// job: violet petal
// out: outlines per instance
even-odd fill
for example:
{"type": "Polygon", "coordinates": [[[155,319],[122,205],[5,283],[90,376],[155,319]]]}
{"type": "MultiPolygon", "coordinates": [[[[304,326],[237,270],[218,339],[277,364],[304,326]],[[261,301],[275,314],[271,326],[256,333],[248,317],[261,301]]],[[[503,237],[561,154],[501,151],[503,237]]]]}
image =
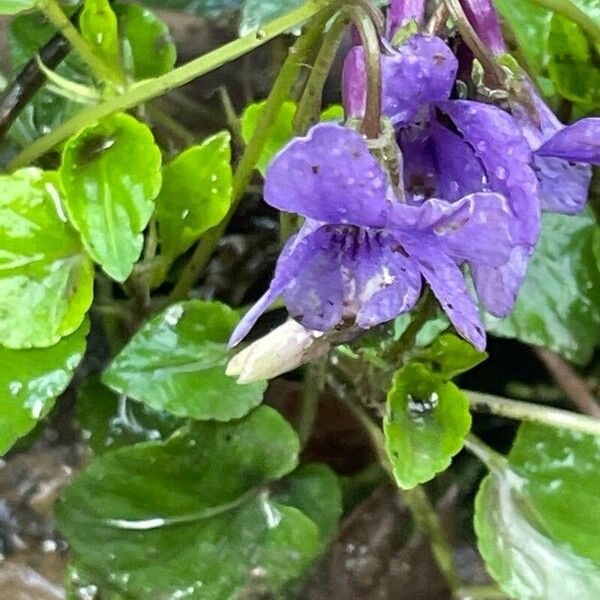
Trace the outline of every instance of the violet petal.
{"type": "Polygon", "coordinates": [[[314,126],[307,136],[294,139],[275,157],[266,173],[264,192],[265,201],[278,209],[296,213],[328,224],[351,224],[359,226],[381,227],[386,226],[390,204],[386,197],[388,183],[386,175],[369,151],[365,142],[359,133],[335,123],[325,123],[314,126]]]}

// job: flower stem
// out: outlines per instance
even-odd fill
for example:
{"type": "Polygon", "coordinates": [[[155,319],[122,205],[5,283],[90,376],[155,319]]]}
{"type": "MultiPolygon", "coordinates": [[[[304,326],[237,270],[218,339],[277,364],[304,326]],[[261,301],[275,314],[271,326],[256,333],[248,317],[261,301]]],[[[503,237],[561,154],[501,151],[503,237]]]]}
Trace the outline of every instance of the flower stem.
{"type": "Polygon", "coordinates": [[[89,69],[96,79],[101,82],[109,81],[113,83],[120,83],[120,79],[113,69],[111,68],[95,50],[93,46],[84,38],[67,17],[57,1],[58,0],[39,0],[38,5],[39,8],[54,27],[64,36],[86,64],[89,69]]]}
{"type": "Polygon", "coordinates": [[[491,472],[497,472],[506,467],[507,459],[502,455],[491,448],[480,439],[471,433],[469,433],[465,439],[465,447],[481,461],[491,472]]]}
{"type": "Polygon", "coordinates": [[[600,419],[578,414],[568,411],[529,403],[471,391],[467,391],[466,393],[473,410],[492,414],[518,420],[532,422],[554,427],[568,429],[595,436],[600,436],[600,419]]]}
{"type": "MultiPolygon", "coordinates": [[[[328,31],[324,34],[321,46],[315,60],[307,82],[297,107],[293,122],[293,130],[295,135],[303,135],[309,128],[320,120],[320,114],[322,106],[323,89],[335,57],[344,32],[350,22],[347,16],[340,14],[334,20],[328,31]]],[[[299,228],[300,219],[297,214],[281,211],[280,216],[280,239],[282,246],[292,234],[299,228]]]]}
{"type": "Polygon", "coordinates": [[[530,0],[532,3],[549,10],[562,15],[577,24],[588,36],[595,44],[600,44],[600,25],[592,18],[579,8],[570,0],[530,0]]]}
{"type": "Polygon", "coordinates": [[[173,70],[159,77],[143,81],[134,85],[124,93],[109,99],[102,103],[84,110],[49,133],[35,141],[9,163],[8,169],[13,170],[26,165],[37,159],[69,137],[88,125],[114,113],[126,110],[181,86],[255,49],[288,30],[300,25],[321,11],[331,17],[332,13],[331,7],[340,3],[335,0],[329,6],[322,0],[307,0],[298,8],[267,24],[258,31],[228,43],[173,70]]]}
{"type": "Polygon", "coordinates": [[[339,14],[336,18],[328,31],[323,35],[323,40],[296,111],[293,122],[293,130],[296,135],[303,135],[309,127],[319,122],[322,103],[323,89],[342,38],[344,32],[350,21],[347,15],[339,14]]]}
{"type": "Polygon", "coordinates": [[[423,327],[435,313],[438,306],[434,295],[427,289],[408,326],[397,341],[390,346],[386,353],[386,357],[390,362],[394,364],[399,361],[404,353],[412,349],[415,345],[416,338],[418,334],[423,327]]]}
{"type": "MultiPolygon", "coordinates": [[[[266,143],[271,128],[281,107],[289,95],[297,76],[298,72],[310,50],[319,40],[325,25],[338,9],[343,0],[334,0],[321,11],[292,48],[272,88],[258,121],[256,128],[234,173],[232,197],[232,201],[229,211],[221,223],[207,232],[197,245],[191,258],[184,268],[169,297],[169,302],[175,302],[185,298],[207,265],[220,239],[224,233],[243,196],[266,143]]],[[[303,5],[306,11],[307,4],[313,6],[317,3],[313,0],[303,5]]],[[[292,26],[288,25],[284,30],[292,26]]]]}
{"type": "MultiPolygon", "coordinates": [[[[428,537],[434,559],[450,588],[453,597],[458,598],[458,594],[461,584],[454,562],[453,553],[445,535],[440,518],[422,486],[417,486],[409,490],[402,490],[398,489],[399,497],[409,509],[416,524],[428,537]]],[[[382,431],[363,409],[344,394],[338,396],[364,428],[369,437],[381,465],[392,481],[396,485],[391,464],[385,450],[385,439],[382,431]]]]}
{"type": "Polygon", "coordinates": [[[367,138],[372,139],[378,138],[380,131],[382,97],[381,54],[378,31],[367,12],[357,7],[351,6],[346,9],[360,35],[363,48],[367,79],[367,93],[365,114],[361,126],[361,131],[367,138]]]}
{"type": "Polygon", "coordinates": [[[450,14],[462,38],[482,65],[486,74],[489,85],[496,88],[501,89],[504,87],[504,75],[502,71],[498,66],[493,55],[479,36],[471,24],[461,4],[460,0],[443,0],[448,8],[450,14]]]}

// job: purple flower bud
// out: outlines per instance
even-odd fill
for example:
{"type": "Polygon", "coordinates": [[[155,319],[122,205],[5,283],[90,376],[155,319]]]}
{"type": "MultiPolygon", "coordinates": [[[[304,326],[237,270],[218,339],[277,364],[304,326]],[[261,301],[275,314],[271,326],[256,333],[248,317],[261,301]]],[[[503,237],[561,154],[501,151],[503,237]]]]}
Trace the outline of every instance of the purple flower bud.
{"type": "Polygon", "coordinates": [[[424,18],[425,8],[425,0],[392,0],[387,15],[387,25],[386,32],[389,39],[393,37],[397,29],[406,25],[412,20],[415,20],[418,24],[422,24],[424,18]]]}
{"type": "Polygon", "coordinates": [[[462,6],[471,24],[481,39],[494,55],[501,55],[507,52],[497,13],[493,4],[492,0],[462,0],[462,6]]]}

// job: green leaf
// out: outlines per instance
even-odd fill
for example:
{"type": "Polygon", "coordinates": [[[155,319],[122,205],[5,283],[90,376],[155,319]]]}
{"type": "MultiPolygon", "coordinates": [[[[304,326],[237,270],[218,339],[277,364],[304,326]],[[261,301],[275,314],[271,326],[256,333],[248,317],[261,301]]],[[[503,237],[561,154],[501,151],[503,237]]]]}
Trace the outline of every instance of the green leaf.
{"type": "Polygon", "coordinates": [[[550,59],[548,65],[548,71],[559,93],[570,101],[591,104],[597,103],[600,98],[600,70],[595,64],[595,52],[593,46],[586,36],[576,24],[560,15],[555,14],[552,19],[549,40],[550,59]]]}
{"type": "MultiPolygon", "coordinates": [[[[285,101],[281,107],[275,120],[272,125],[259,161],[258,160],[257,168],[263,176],[271,160],[274,156],[293,136],[293,130],[292,123],[296,110],[296,104],[291,101],[285,101]]],[[[241,120],[241,125],[242,137],[247,144],[254,132],[263,109],[265,105],[264,101],[247,106],[242,115],[241,120]]]]}
{"type": "Polygon", "coordinates": [[[105,272],[118,281],[124,281],[129,275],[142,250],[143,240],[141,233],[146,226],[154,210],[154,199],[159,193],[161,181],[161,155],[148,127],[127,114],[116,114],[95,125],[86,128],[69,140],[65,146],[60,174],[66,194],[66,208],[71,221],[80,233],[85,247],[92,258],[101,265],[105,272]]]}
{"type": "MultiPolygon", "coordinates": [[[[280,109],[275,120],[271,126],[261,157],[256,166],[260,173],[264,176],[271,160],[292,138],[294,134],[293,127],[293,121],[296,111],[296,103],[289,101],[285,101],[280,109]]],[[[241,130],[244,141],[248,143],[254,132],[266,101],[247,105],[241,118],[241,130]]],[[[321,121],[331,121],[340,120],[343,116],[343,108],[338,105],[332,105],[321,113],[321,121]]]]}
{"type": "Polygon", "coordinates": [[[469,343],[459,338],[453,334],[443,334],[435,339],[435,341],[427,348],[417,353],[418,361],[430,363],[431,370],[437,375],[444,380],[449,380],[473,368],[485,360],[488,356],[486,352],[479,352],[469,343]]]}
{"type": "Polygon", "coordinates": [[[232,15],[232,13],[237,12],[240,8],[243,0],[146,0],[143,4],[165,10],[180,11],[212,19],[225,18],[232,15]]]}
{"type": "Polygon", "coordinates": [[[525,423],[521,427],[505,468],[498,468],[483,481],[477,496],[475,507],[475,526],[479,547],[488,569],[503,591],[512,598],[520,600],[546,600],[550,598],[576,598],[580,600],[594,600],[600,597],[600,552],[597,541],[600,534],[600,523],[596,506],[600,487],[600,439],[583,434],[549,428],[525,423]]]}
{"type": "Polygon", "coordinates": [[[189,148],[163,168],[163,183],[161,191],[156,201],[156,215],[159,227],[162,254],[171,259],[186,251],[203,233],[220,222],[227,213],[231,204],[232,180],[230,137],[229,132],[222,132],[204,141],[202,145],[189,148]]]}
{"type": "Polygon", "coordinates": [[[28,168],[0,177],[0,344],[13,349],[51,346],[80,326],[92,301],[93,267],[84,252],[77,234],[70,228],[62,211],[60,186],[56,173],[45,173],[35,168],[28,168]]]}
{"type": "Polygon", "coordinates": [[[0,0],[0,15],[10,15],[18,13],[25,10],[28,10],[34,7],[36,4],[35,0],[0,0]]]}
{"type": "Polygon", "coordinates": [[[118,18],[120,32],[123,38],[123,44],[122,48],[124,64],[137,80],[156,77],[169,72],[175,65],[177,54],[176,47],[171,37],[168,26],[154,13],[148,9],[134,4],[115,4],[113,8],[118,18]]]}
{"type": "Polygon", "coordinates": [[[239,35],[244,36],[258,29],[261,25],[287,13],[293,10],[302,4],[302,0],[244,0],[243,2],[241,19],[239,27],[239,35]]]}
{"type": "Polygon", "coordinates": [[[468,401],[464,394],[452,383],[445,383],[422,363],[409,363],[395,374],[387,399],[386,413],[383,424],[386,441],[386,450],[392,464],[394,475],[399,486],[404,489],[410,489],[433,478],[436,474],[450,466],[452,457],[460,451],[463,445],[464,438],[470,430],[471,420],[468,401]]]}
{"type": "Polygon", "coordinates": [[[164,411],[156,411],[144,404],[129,399],[121,394],[117,394],[100,383],[98,379],[92,378],[79,390],[77,405],[77,419],[82,429],[84,438],[96,455],[125,446],[141,442],[166,439],[178,428],[183,425],[183,421],[164,411]]]}
{"type": "Polygon", "coordinates": [[[338,529],[339,521],[343,513],[342,494],[339,478],[331,468],[324,464],[314,464],[303,466],[283,480],[277,488],[274,497],[280,503],[295,507],[309,517],[319,527],[323,547],[334,537],[338,529]]]}
{"type": "MultiPolygon", "coordinates": [[[[23,147],[81,111],[82,105],[70,99],[57,95],[44,86],[25,107],[9,131],[10,136],[23,147]]],[[[55,29],[45,20],[42,14],[37,12],[18,15],[11,21],[8,33],[8,43],[13,71],[15,75],[27,62],[33,58],[40,48],[46,44],[55,33],[55,29]]],[[[71,52],[55,70],[60,76],[90,86],[92,82],[83,63],[75,52],[71,52]]]]}
{"type": "Polygon", "coordinates": [[[493,0],[503,20],[514,34],[520,50],[537,76],[544,70],[549,57],[548,50],[548,41],[552,16],[551,12],[539,7],[529,0],[493,0]]]}
{"type": "Polygon", "coordinates": [[[84,0],[84,7],[79,19],[80,30],[82,35],[110,65],[115,65],[120,69],[120,57],[118,25],[116,16],[112,9],[108,0],[84,0]]]}
{"type": "Polygon", "coordinates": [[[487,330],[498,336],[514,338],[529,344],[548,347],[577,363],[586,364],[600,338],[600,273],[592,251],[594,236],[597,227],[591,214],[587,212],[574,216],[544,214],[541,238],[528,270],[527,276],[511,316],[505,319],[499,319],[486,315],[487,330]]]}
{"type": "Polygon", "coordinates": [[[46,416],[54,405],[55,399],[64,391],[71,380],[75,369],[81,360],[85,351],[89,324],[86,319],[77,331],[59,341],[56,345],[41,349],[11,350],[0,346],[0,390],[2,390],[2,407],[0,411],[0,456],[10,449],[17,439],[30,432],[40,420],[46,416]]]}
{"type": "Polygon", "coordinates": [[[243,416],[260,403],[266,386],[266,381],[241,386],[225,374],[225,368],[229,358],[229,353],[226,344],[239,318],[235,312],[222,303],[193,300],[173,305],[144,325],[115,359],[103,376],[104,383],[118,392],[145,403],[157,410],[165,410],[177,416],[225,421],[243,416]]]}
{"type": "Polygon", "coordinates": [[[509,462],[526,479],[526,489],[535,507],[544,529],[553,539],[594,562],[600,571],[600,517],[596,504],[600,494],[600,438],[565,430],[526,423],[521,426],[509,456],[509,462]]]}
{"type": "Polygon", "coordinates": [[[280,595],[282,587],[303,572],[319,550],[319,533],[316,525],[298,509],[280,503],[269,493],[268,484],[288,474],[296,466],[299,443],[293,429],[273,408],[261,407],[242,420],[230,423],[197,423],[185,434],[177,435],[165,442],[150,442],[108,453],[93,462],[75,478],[56,511],[60,529],[73,549],[76,565],[92,576],[101,593],[109,589],[128,598],[180,598],[204,600],[280,595]]]}

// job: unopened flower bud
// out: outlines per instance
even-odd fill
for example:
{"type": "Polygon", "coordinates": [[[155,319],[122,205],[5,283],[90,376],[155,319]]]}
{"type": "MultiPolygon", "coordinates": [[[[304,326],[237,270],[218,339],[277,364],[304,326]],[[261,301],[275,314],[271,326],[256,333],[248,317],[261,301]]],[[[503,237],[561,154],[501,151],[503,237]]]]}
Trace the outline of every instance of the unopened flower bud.
{"type": "Polygon", "coordinates": [[[243,384],[272,378],[295,369],[308,362],[326,354],[330,347],[330,343],[325,339],[322,332],[307,329],[294,320],[290,319],[234,356],[229,362],[226,371],[227,375],[237,378],[238,383],[243,384]]]}

